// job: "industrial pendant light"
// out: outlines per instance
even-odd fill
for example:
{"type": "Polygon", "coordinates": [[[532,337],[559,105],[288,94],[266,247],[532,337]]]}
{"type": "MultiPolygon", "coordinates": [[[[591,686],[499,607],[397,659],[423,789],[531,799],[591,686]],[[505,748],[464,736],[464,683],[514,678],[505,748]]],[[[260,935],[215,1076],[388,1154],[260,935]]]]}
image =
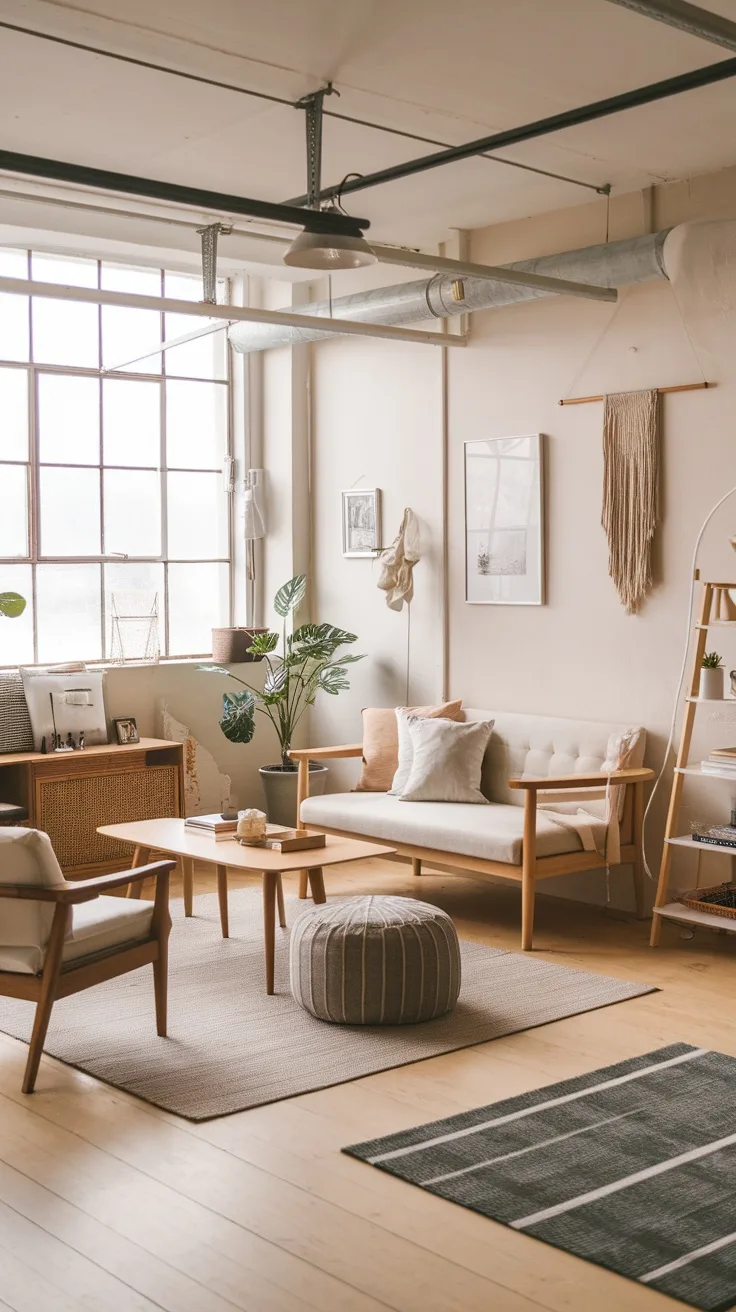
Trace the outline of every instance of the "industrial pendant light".
{"type": "Polygon", "coordinates": [[[325,232],[316,216],[327,213],[338,218],[341,212],[333,202],[321,209],[320,203],[323,106],[324,95],[333,93],[332,83],[326,87],[304,97],[298,103],[298,107],[305,109],[307,153],[307,209],[315,212],[315,221],[311,225],[307,213],[303,231],[296,237],[283,257],[283,262],[290,266],[325,271],[360,268],[375,263],[377,258],[364,238],[354,233],[325,232]]]}
{"type": "MultiPolygon", "coordinates": [[[[283,257],[283,262],[289,266],[327,271],[364,267],[377,262],[377,258],[364,238],[348,234],[327,233],[311,230],[308,220],[304,229],[294,240],[283,257]]],[[[327,211],[336,215],[340,212],[331,205],[327,211]]]]}

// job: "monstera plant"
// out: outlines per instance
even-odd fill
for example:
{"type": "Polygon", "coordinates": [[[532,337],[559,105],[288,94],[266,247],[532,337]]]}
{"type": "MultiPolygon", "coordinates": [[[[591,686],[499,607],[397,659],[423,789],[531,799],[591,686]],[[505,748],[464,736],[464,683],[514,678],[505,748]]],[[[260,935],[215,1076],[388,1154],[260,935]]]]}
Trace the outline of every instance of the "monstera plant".
{"type": "Polygon", "coordinates": [[[261,691],[222,666],[202,666],[204,672],[227,676],[242,686],[240,690],[224,694],[220,726],[225,736],[233,743],[248,743],[253,739],[258,713],[269,719],[279,740],[281,764],[263,767],[260,771],[266,791],[269,819],[292,824],[296,798],[294,777],[297,768],[289,755],[297,725],[320,692],[335,696],[350,686],[345,667],[362,659],[361,655],[347,653],[340,650],[357,641],[356,635],[328,624],[305,623],[288,633],[288,618],[299,609],[306,592],[307,577],[299,574],[282,586],[274,598],[274,609],[282,621],[281,632],[263,631],[256,634],[248,652],[266,662],[266,674],[261,691]],[[283,803],[277,801],[275,789],[269,790],[269,776],[282,776],[278,791],[283,803]]]}
{"type": "Polygon", "coordinates": [[[14,618],[20,616],[26,608],[26,601],[20,594],[13,592],[0,592],[0,615],[9,618],[14,618]]]}

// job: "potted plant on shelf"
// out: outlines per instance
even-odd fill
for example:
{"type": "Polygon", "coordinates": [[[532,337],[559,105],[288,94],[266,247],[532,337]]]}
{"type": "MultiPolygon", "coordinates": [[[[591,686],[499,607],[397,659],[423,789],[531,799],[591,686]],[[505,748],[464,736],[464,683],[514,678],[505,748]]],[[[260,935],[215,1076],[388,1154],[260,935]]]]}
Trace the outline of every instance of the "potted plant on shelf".
{"type": "MultiPolygon", "coordinates": [[[[349,687],[345,666],[363,659],[361,655],[338,653],[340,648],[357,641],[356,635],[327,624],[305,624],[287,634],[287,619],[302,603],[306,590],[306,576],[298,575],[281,587],[274,598],[274,609],[283,621],[281,634],[267,630],[256,633],[250,648],[251,655],[265,659],[267,669],[262,692],[221,666],[201,666],[204,672],[225,675],[241,685],[242,691],[224,694],[220,727],[230,742],[249,743],[254,736],[257,712],[271,720],[279,741],[281,763],[260,767],[269,821],[292,826],[296,821],[296,791],[297,769],[289,754],[297,724],[320,691],[334,695],[349,687]]],[[[310,763],[311,792],[323,792],[327,767],[310,763]]]]}
{"type": "Polygon", "coordinates": [[[724,695],[724,674],[721,657],[716,651],[703,654],[701,666],[699,694],[700,698],[706,700],[722,700],[724,695]]]}

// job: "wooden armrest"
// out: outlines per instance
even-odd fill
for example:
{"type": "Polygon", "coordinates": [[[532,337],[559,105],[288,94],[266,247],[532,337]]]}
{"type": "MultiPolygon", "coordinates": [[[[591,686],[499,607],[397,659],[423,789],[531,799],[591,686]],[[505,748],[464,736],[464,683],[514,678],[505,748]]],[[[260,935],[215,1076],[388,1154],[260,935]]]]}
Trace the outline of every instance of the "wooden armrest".
{"type": "Polygon", "coordinates": [[[302,749],[294,749],[289,752],[289,756],[296,761],[304,760],[335,759],[339,758],[362,757],[362,743],[330,747],[318,747],[302,749]]]}
{"type": "Polygon", "coordinates": [[[508,786],[512,789],[543,791],[555,789],[579,789],[604,787],[609,781],[613,784],[622,784],[643,782],[654,778],[655,772],[648,768],[628,768],[609,773],[599,772],[585,775],[581,774],[547,777],[537,777],[509,780],[508,786]]]}
{"type": "Polygon", "coordinates": [[[72,905],[91,900],[111,889],[125,886],[133,882],[139,882],[150,876],[157,876],[168,873],[176,867],[176,861],[166,860],[123,872],[100,876],[87,880],[71,882],[67,885],[58,887],[0,884],[0,898],[38,901],[72,905]]]}

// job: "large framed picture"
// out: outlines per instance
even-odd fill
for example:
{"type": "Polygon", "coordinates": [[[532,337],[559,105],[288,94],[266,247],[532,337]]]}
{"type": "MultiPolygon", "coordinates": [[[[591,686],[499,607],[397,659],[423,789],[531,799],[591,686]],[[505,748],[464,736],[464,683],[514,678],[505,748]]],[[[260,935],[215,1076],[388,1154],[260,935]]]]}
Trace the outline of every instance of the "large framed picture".
{"type": "Polygon", "coordinates": [[[527,436],[498,438],[465,443],[465,520],[466,602],[476,604],[542,605],[545,601],[543,442],[541,433],[527,436]]]}
{"type": "Polygon", "coordinates": [[[381,500],[380,489],[353,489],[342,492],[342,521],[343,555],[347,557],[373,557],[381,547],[381,500]]]}

